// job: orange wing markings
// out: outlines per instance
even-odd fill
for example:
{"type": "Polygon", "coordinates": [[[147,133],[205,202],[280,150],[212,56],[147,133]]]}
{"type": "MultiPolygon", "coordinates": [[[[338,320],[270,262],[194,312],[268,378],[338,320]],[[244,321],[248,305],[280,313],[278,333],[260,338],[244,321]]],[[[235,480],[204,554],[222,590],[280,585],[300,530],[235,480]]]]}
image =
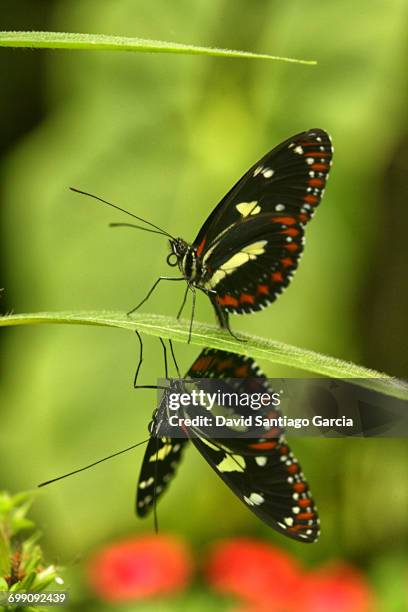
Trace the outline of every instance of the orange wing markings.
{"type": "Polygon", "coordinates": [[[253,295],[245,293],[241,293],[240,296],[239,300],[241,304],[246,303],[254,304],[255,303],[255,299],[253,295]]]}
{"type": "Polygon", "coordinates": [[[197,250],[196,252],[198,257],[200,257],[202,254],[204,247],[206,243],[206,237],[204,237],[200,244],[197,248],[197,250]]]}
{"type": "Polygon", "coordinates": [[[262,442],[258,442],[251,444],[249,444],[249,448],[256,450],[270,450],[274,449],[277,445],[277,441],[266,441],[262,442]]]}
{"type": "Polygon", "coordinates": [[[310,167],[312,170],[319,171],[324,171],[329,169],[329,165],[328,164],[320,163],[315,163],[310,166],[310,167]]]}
{"type": "Polygon", "coordinates": [[[300,249],[299,245],[294,242],[288,244],[286,244],[285,247],[287,250],[292,251],[292,252],[297,251],[300,249]]]}
{"type": "Polygon", "coordinates": [[[234,376],[238,378],[243,378],[248,377],[250,373],[250,369],[248,364],[243,364],[243,365],[236,369],[234,373],[234,376]]]}
{"type": "Polygon", "coordinates": [[[222,297],[221,296],[217,296],[218,303],[222,306],[232,306],[237,307],[239,304],[239,300],[236,298],[228,294],[222,297]]]}
{"type": "Polygon", "coordinates": [[[303,147],[309,146],[316,147],[316,141],[305,141],[299,140],[299,144],[303,147]]]}
{"type": "Polygon", "coordinates": [[[281,234],[288,235],[292,237],[298,236],[300,234],[300,230],[294,227],[290,227],[281,231],[281,234]]]}
{"type": "Polygon", "coordinates": [[[288,257],[280,260],[281,265],[286,268],[293,266],[295,262],[294,261],[294,260],[288,257]]]}
{"type": "Polygon", "coordinates": [[[271,279],[275,282],[283,282],[283,280],[284,280],[281,272],[275,272],[271,274],[271,279]]]}
{"type": "Polygon", "coordinates": [[[306,152],[303,154],[307,157],[320,157],[318,158],[326,157],[330,157],[332,156],[331,152],[319,151],[312,151],[310,152],[306,152]]]}
{"type": "Polygon", "coordinates": [[[297,463],[293,463],[287,467],[288,472],[291,474],[295,474],[299,471],[299,467],[297,463]]]}
{"type": "Polygon", "coordinates": [[[297,524],[291,527],[288,527],[287,531],[293,533],[295,533],[304,530],[309,529],[311,528],[307,525],[301,524],[297,524]]]}
{"type": "Polygon", "coordinates": [[[308,194],[303,198],[304,202],[312,205],[317,204],[319,201],[319,197],[314,195],[308,194]]]}
{"type": "Polygon", "coordinates": [[[324,185],[324,181],[322,179],[318,178],[312,178],[308,181],[308,185],[311,187],[320,187],[324,185]]]}
{"type": "Polygon", "coordinates": [[[269,286],[265,284],[259,284],[257,287],[257,293],[261,295],[268,295],[269,293],[269,286]]]}
{"type": "Polygon", "coordinates": [[[289,216],[275,216],[270,219],[275,223],[281,223],[285,225],[293,225],[297,223],[297,221],[295,217],[289,216]]]}
{"type": "Polygon", "coordinates": [[[218,370],[221,371],[229,369],[234,367],[234,363],[232,359],[225,359],[219,363],[218,366],[218,370]]]}
{"type": "Polygon", "coordinates": [[[200,371],[206,371],[211,364],[214,360],[214,356],[203,356],[198,359],[193,365],[191,369],[191,370],[195,372],[200,371]]]}
{"type": "Polygon", "coordinates": [[[315,518],[315,513],[313,512],[305,512],[297,514],[296,519],[296,520],[301,521],[307,521],[312,519],[315,518]]]}

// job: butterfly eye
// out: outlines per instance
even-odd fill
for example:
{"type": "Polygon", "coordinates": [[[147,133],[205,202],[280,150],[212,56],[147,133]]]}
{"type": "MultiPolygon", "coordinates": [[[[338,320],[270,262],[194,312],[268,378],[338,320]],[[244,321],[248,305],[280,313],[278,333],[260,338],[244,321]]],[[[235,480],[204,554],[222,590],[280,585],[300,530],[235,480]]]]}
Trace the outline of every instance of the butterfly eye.
{"type": "Polygon", "coordinates": [[[169,266],[174,267],[177,265],[177,255],[174,253],[170,253],[167,257],[166,261],[169,266]]]}

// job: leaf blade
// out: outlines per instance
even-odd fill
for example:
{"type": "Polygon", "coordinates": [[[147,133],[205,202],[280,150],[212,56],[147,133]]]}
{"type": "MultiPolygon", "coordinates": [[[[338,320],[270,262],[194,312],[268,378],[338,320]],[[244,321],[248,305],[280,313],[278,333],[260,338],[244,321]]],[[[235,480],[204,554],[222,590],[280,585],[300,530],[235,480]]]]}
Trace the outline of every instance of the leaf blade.
{"type": "MultiPolygon", "coordinates": [[[[264,359],[276,364],[294,367],[319,375],[336,378],[355,378],[360,380],[356,384],[402,399],[408,400],[408,385],[386,374],[329,356],[287,344],[246,334],[238,334],[245,342],[240,342],[216,326],[195,322],[190,344],[230,351],[250,356],[256,359],[264,359]]],[[[33,313],[29,314],[7,315],[0,318],[0,327],[19,325],[40,324],[68,324],[104,326],[142,332],[146,334],[187,343],[189,334],[189,321],[158,315],[134,313],[131,317],[122,312],[108,311],[79,311],[73,312],[33,313]]]]}
{"type": "Polygon", "coordinates": [[[200,46],[157,40],[96,34],[89,34],[54,32],[46,32],[34,31],[30,32],[16,31],[0,31],[0,46],[9,47],[43,48],[52,49],[129,51],[134,52],[161,53],[169,53],[195,55],[202,55],[235,58],[248,59],[259,59],[279,61],[308,65],[316,65],[316,60],[307,60],[276,56],[268,54],[200,46]]]}

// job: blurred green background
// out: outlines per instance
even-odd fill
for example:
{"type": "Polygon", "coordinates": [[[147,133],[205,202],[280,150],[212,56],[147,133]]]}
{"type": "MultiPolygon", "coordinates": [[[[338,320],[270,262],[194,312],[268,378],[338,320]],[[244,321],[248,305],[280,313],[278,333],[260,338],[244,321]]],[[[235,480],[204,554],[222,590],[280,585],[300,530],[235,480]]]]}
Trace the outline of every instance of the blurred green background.
{"type": "MultiPolygon", "coordinates": [[[[311,126],[329,130],[335,146],[334,164],[323,204],[307,230],[307,249],[290,288],[271,308],[250,317],[233,317],[233,327],[336,356],[407,379],[408,161],[407,80],[408,5],[405,0],[342,2],[207,0],[168,2],[164,0],[4,1],[0,7],[1,29],[41,29],[126,35],[255,51],[318,60],[318,67],[218,58],[97,52],[1,50],[1,167],[0,286],[4,286],[1,311],[104,309],[126,310],[136,304],[160,274],[166,274],[167,241],[156,235],[107,227],[110,221],[126,221],[123,216],[67,191],[70,185],[97,193],[191,241],[214,205],[253,162],[280,141],[311,126]]],[[[86,327],[41,326],[4,330],[0,335],[1,357],[1,486],[14,492],[34,487],[38,482],[80,466],[144,438],[155,400],[155,391],[134,391],[131,384],[138,348],[133,333],[86,327]]],[[[295,440],[293,444],[317,499],[322,522],[322,537],[316,546],[297,545],[272,532],[247,511],[192,449],[159,509],[160,528],[184,535],[198,551],[207,541],[236,534],[255,535],[291,550],[308,566],[338,557],[350,560],[367,571],[381,597],[400,610],[402,582],[407,574],[408,450],[406,440],[312,440],[295,440]]],[[[152,530],[152,521],[138,521],[133,514],[133,497],[143,450],[138,450],[42,491],[34,513],[43,530],[48,557],[73,569],[90,550],[124,533],[152,530]]],[[[175,315],[185,288],[163,284],[144,310],[175,315]]],[[[160,344],[152,338],[145,340],[144,383],[152,383],[162,374],[160,344]]],[[[197,347],[176,346],[179,363],[186,371],[198,353],[197,347]]],[[[199,295],[198,320],[214,320],[207,298],[199,295]]],[[[269,376],[296,375],[293,371],[261,364],[269,376]]]]}

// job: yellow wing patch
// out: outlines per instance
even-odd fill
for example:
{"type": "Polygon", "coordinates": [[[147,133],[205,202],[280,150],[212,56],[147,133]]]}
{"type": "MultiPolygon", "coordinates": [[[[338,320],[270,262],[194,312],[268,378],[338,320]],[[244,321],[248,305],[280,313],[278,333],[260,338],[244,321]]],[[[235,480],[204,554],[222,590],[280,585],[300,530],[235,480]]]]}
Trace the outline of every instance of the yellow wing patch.
{"type": "Polygon", "coordinates": [[[256,259],[257,256],[263,254],[265,251],[266,240],[260,240],[244,247],[242,250],[235,254],[221,266],[214,274],[206,286],[210,288],[214,287],[224,278],[233,272],[242,265],[252,260],[256,259]]]}
{"type": "Polygon", "coordinates": [[[217,465],[217,469],[221,472],[229,472],[233,471],[244,472],[246,465],[245,459],[239,455],[226,455],[226,457],[217,465]]]}
{"type": "Polygon", "coordinates": [[[157,460],[163,460],[169,455],[172,450],[172,446],[171,443],[166,443],[156,452],[153,453],[149,458],[149,462],[154,462],[157,460]]]}
{"type": "Polygon", "coordinates": [[[241,217],[247,217],[253,215],[259,214],[261,212],[261,208],[257,201],[253,201],[251,202],[243,202],[236,205],[236,208],[238,212],[243,216],[241,217]]]}
{"type": "Polygon", "coordinates": [[[267,243],[266,239],[252,243],[246,246],[240,251],[234,255],[221,266],[220,270],[224,271],[226,274],[230,273],[237,268],[251,260],[256,259],[257,256],[263,254],[265,250],[264,247],[267,243]]]}

